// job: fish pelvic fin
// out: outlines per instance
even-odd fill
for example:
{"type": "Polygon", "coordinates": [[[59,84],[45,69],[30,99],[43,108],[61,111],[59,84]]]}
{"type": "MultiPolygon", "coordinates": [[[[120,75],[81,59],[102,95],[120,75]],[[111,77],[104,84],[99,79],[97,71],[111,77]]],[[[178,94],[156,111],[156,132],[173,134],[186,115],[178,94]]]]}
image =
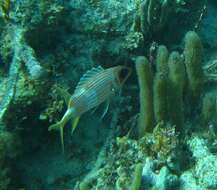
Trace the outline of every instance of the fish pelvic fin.
{"type": "Polygon", "coordinates": [[[110,100],[107,100],[104,106],[103,112],[100,118],[100,120],[102,120],[108,111],[110,102],[108,101],[110,100]]]}
{"type": "Polygon", "coordinates": [[[79,116],[75,118],[74,119],[72,122],[72,126],[71,135],[73,135],[74,131],[76,128],[79,122],[80,118],[80,116],[79,116]]]}
{"type": "Polygon", "coordinates": [[[63,154],[64,152],[64,134],[63,136],[64,130],[64,122],[61,121],[57,123],[52,125],[48,128],[48,131],[55,130],[59,130],[60,132],[60,137],[62,150],[63,154]]]}
{"type": "Polygon", "coordinates": [[[68,109],[61,120],[62,121],[60,121],[55,124],[51,125],[48,129],[48,131],[55,130],[59,130],[60,132],[61,143],[63,154],[64,152],[64,134],[63,136],[64,128],[65,124],[72,118],[75,110],[73,108],[69,108],[71,109],[68,109]]]}

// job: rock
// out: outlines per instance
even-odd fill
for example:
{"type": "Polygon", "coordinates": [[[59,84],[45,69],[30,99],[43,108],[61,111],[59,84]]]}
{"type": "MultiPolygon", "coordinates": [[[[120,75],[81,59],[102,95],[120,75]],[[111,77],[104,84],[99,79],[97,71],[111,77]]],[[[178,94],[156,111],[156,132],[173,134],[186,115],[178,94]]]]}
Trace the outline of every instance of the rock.
{"type": "Polygon", "coordinates": [[[143,170],[143,174],[144,188],[146,189],[149,187],[155,188],[159,190],[169,190],[176,189],[178,186],[178,177],[170,173],[169,169],[165,166],[163,166],[160,170],[158,174],[157,175],[154,171],[154,168],[155,162],[149,158],[147,158],[143,170]]]}
{"type": "MultiPolygon", "coordinates": [[[[185,190],[187,185],[189,187],[190,184],[194,184],[194,181],[197,181],[198,185],[197,189],[206,189],[204,188],[212,189],[216,189],[217,187],[217,156],[213,155],[209,150],[206,141],[203,139],[198,137],[194,137],[188,141],[188,143],[190,150],[191,150],[196,161],[195,166],[189,171],[181,175],[182,186],[185,190]]],[[[191,188],[194,189],[196,188],[191,188]]]]}

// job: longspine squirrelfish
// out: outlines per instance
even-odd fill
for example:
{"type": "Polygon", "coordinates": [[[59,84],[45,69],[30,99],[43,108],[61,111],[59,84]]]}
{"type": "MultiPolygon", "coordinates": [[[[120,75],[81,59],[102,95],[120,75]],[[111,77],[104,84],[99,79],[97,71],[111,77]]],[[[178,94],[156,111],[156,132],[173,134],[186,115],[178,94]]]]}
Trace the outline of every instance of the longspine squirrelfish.
{"type": "Polygon", "coordinates": [[[60,129],[61,142],[63,153],[64,151],[64,147],[63,130],[65,125],[69,120],[73,118],[72,129],[72,134],[75,129],[79,121],[80,116],[84,113],[96,107],[102,103],[106,101],[106,107],[102,115],[102,118],[106,114],[111,96],[113,96],[116,92],[120,91],[123,85],[131,73],[131,69],[125,66],[117,66],[110,68],[104,69],[100,66],[88,71],[84,74],[77,85],[73,95],[71,96],[65,92],[64,93],[65,100],[68,104],[68,108],[61,120],[57,123],[49,127],[49,131],[55,129],[60,129]]]}

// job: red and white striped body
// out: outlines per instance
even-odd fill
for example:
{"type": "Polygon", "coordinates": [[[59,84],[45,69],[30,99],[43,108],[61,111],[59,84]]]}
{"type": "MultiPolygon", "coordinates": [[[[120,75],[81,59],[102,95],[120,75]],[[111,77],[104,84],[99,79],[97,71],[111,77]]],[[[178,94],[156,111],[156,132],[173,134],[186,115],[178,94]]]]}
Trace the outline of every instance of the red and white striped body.
{"type": "MultiPolygon", "coordinates": [[[[68,103],[68,108],[66,112],[60,121],[55,124],[51,125],[48,129],[50,131],[56,129],[60,129],[61,144],[64,153],[64,148],[63,129],[65,125],[70,119],[74,119],[72,127],[72,134],[75,129],[78,123],[80,116],[84,113],[104,102],[108,100],[115,92],[119,91],[124,83],[131,73],[130,69],[124,66],[118,66],[107,69],[104,69],[100,66],[92,69],[84,74],[80,80],[76,88],[74,93],[71,97],[68,103]]],[[[107,109],[106,109],[102,116],[106,113],[107,109]]]]}
{"type": "Polygon", "coordinates": [[[117,69],[120,69],[119,66],[103,70],[97,73],[86,80],[80,85],[76,88],[74,93],[71,98],[68,107],[69,109],[73,107],[74,111],[73,117],[75,117],[79,116],[93,108],[96,107],[110,98],[115,92],[116,91],[118,91],[121,86],[122,85],[118,83],[116,75],[117,71],[117,69]]]}

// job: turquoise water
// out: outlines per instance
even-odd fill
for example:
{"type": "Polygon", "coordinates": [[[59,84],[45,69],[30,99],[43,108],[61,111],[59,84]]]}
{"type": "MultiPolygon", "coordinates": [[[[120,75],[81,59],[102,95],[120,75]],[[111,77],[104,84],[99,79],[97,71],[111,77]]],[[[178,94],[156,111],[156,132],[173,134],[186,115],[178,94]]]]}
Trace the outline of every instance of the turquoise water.
{"type": "Polygon", "coordinates": [[[0,2],[0,170],[0,190],[137,190],[213,190],[217,189],[217,162],[216,151],[217,120],[216,93],[217,71],[217,32],[217,3],[213,0],[108,0],[100,1],[96,0],[42,1],[31,0],[15,1],[6,0],[0,2]],[[80,118],[72,135],[71,128],[78,116],[80,118]],[[48,130],[52,124],[56,130],[48,130]],[[60,130],[64,126],[63,132],[60,136],[60,130]]]}

